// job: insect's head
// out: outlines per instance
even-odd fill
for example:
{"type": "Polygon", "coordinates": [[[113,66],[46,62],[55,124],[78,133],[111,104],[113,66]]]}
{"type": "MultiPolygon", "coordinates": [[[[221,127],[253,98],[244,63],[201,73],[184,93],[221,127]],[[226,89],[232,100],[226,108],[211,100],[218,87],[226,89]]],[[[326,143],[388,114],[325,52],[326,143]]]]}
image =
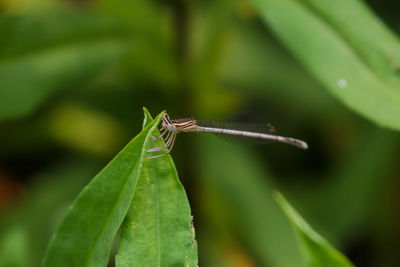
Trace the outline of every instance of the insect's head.
{"type": "Polygon", "coordinates": [[[172,120],[170,118],[168,114],[166,112],[163,116],[162,121],[162,128],[165,129],[169,130],[170,131],[175,131],[176,129],[176,127],[172,120]]]}

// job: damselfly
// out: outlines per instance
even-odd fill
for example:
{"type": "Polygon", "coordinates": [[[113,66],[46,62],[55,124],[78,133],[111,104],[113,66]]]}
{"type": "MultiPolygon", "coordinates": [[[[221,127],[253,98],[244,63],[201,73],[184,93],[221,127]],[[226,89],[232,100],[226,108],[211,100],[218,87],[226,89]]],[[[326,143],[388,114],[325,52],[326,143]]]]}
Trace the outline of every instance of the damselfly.
{"type": "MultiPolygon", "coordinates": [[[[165,149],[169,149],[166,153],[158,155],[147,157],[150,158],[155,158],[164,156],[170,154],[174,145],[176,139],[176,135],[181,132],[205,132],[210,133],[232,135],[248,137],[275,141],[284,143],[296,146],[303,149],[307,149],[308,147],[307,143],[303,141],[298,139],[270,134],[248,131],[216,127],[210,127],[205,125],[200,121],[190,118],[181,119],[175,120],[171,120],[167,113],[163,114],[162,122],[161,133],[160,137],[152,137],[153,140],[161,140],[165,141],[165,146],[152,148],[147,151],[152,152],[159,151],[165,149]],[[165,134],[167,136],[164,138],[165,134]]],[[[213,123],[206,123],[211,125],[213,123]]]]}

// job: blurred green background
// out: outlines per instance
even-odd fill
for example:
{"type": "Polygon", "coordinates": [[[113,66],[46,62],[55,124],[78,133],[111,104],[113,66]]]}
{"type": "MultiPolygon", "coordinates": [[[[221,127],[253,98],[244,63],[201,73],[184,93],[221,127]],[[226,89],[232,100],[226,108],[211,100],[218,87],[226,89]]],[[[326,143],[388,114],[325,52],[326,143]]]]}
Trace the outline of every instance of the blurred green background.
{"type": "MultiPolygon", "coordinates": [[[[185,187],[191,204],[199,247],[199,266],[304,266],[290,224],[272,198],[272,190],[280,190],[316,230],[358,266],[399,266],[400,230],[400,139],[398,133],[380,127],[372,109],[370,117],[342,97],[336,98],[314,71],[310,71],[305,58],[317,58],[320,53],[329,54],[324,47],[306,50],[306,54],[299,56],[277,37],[277,29],[261,17],[258,9],[263,1],[107,0],[0,0],[0,266],[38,266],[51,236],[66,209],[79,192],[124,145],[140,131],[143,117],[142,106],[147,106],[154,116],[165,108],[172,118],[193,117],[206,120],[273,123],[279,134],[307,140],[310,148],[306,151],[282,144],[256,145],[238,142],[227,142],[211,135],[188,134],[179,136],[173,154],[180,178],[185,187]]],[[[400,32],[399,2],[370,0],[365,2],[378,22],[395,32],[400,32]]],[[[317,12],[306,0],[284,0],[317,12]]],[[[370,38],[375,39],[374,29],[366,25],[370,38]]],[[[385,76],[371,63],[379,77],[385,76]]],[[[275,16],[286,15],[283,7],[275,16]]],[[[343,20],[354,10],[343,12],[343,20]]],[[[400,114],[392,113],[393,118],[400,120],[400,114]]],[[[290,41],[294,44],[298,41],[294,36],[290,41]]],[[[326,25],[335,23],[326,18],[326,25]]]]}

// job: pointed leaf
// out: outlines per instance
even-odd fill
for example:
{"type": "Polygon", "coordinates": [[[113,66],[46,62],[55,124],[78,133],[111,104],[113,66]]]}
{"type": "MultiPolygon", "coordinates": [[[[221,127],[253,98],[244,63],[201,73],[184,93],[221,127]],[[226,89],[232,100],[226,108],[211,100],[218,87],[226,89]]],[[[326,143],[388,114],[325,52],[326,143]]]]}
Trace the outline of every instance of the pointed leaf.
{"type": "Polygon", "coordinates": [[[153,133],[161,119],[162,113],[151,123],[122,150],[81,192],[66,214],[50,244],[44,260],[43,266],[106,266],[108,261],[112,244],[116,234],[129,208],[136,187],[137,179],[141,174],[145,153],[144,147],[146,143],[150,141],[150,137],[153,133]]]}
{"type": "MultiPolygon", "coordinates": [[[[189,204],[184,189],[179,180],[172,158],[168,155],[163,157],[145,160],[138,180],[135,194],[131,205],[123,224],[120,239],[119,250],[115,260],[118,267],[139,266],[197,266],[197,245],[193,235],[192,218],[189,204]]],[[[160,141],[156,141],[148,143],[146,149],[165,144],[160,141]]],[[[145,123],[151,123],[152,118],[145,108],[145,123]]]]}

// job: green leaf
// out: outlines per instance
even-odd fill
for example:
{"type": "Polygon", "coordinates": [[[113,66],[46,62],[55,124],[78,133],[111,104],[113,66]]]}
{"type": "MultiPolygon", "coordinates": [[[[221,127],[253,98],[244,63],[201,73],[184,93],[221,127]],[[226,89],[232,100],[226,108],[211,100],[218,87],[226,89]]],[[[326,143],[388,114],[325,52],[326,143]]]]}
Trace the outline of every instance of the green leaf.
{"type": "MultiPolygon", "coordinates": [[[[132,203],[123,224],[120,239],[119,249],[116,259],[117,266],[197,266],[197,245],[193,235],[192,218],[189,204],[184,189],[179,181],[176,169],[170,155],[163,157],[145,160],[139,176],[135,193],[132,203]]],[[[145,109],[145,120],[144,124],[151,124],[152,120],[150,114],[145,109]]],[[[156,141],[149,144],[147,148],[164,144],[160,141],[156,141]]]]}
{"type": "Polygon", "coordinates": [[[126,36],[126,27],[109,18],[92,14],[88,12],[59,12],[54,10],[54,14],[47,14],[5,17],[0,18],[0,33],[2,40],[0,47],[0,120],[12,119],[28,115],[57,92],[63,90],[72,90],[80,87],[98,75],[106,67],[115,62],[126,52],[130,50],[130,41],[126,36]]]}
{"type": "Polygon", "coordinates": [[[342,254],[334,248],[323,238],[311,228],[308,224],[278,191],[275,195],[276,200],[289,219],[293,226],[298,237],[298,243],[308,266],[318,267],[331,266],[353,266],[351,262],[342,254]]]}
{"type": "Polygon", "coordinates": [[[152,120],[153,121],[152,117],[147,108],[143,107],[144,114],[144,118],[142,127],[143,129],[150,124],[151,124],[152,120]]]}
{"type": "Polygon", "coordinates": [[[359,1],[354,0],[335,2],[307,0],[251,0],[263,19],[281,40],[291,51],[309,70],[316,77],[324,84],[327,89],[349,107],[360,114],[380,125],[393,129],[400,130],[400,81],[399,77],[400,45],[399,40],[359,1]]]}
{"type": "Polygon", "coordinates": [[[111,248],[116,234],[130,206],[136,186],[137,178],[141,175],[143,162],[146,162],[145,158],[145,144],[152,140],[150,138],[160,121],[163,113],[160,113],[155,120],[151,123],[122,150],[81,192],[73,204],[67,212],[50,244],[42,266],[106,266],[109,258],[111,248]]]}

